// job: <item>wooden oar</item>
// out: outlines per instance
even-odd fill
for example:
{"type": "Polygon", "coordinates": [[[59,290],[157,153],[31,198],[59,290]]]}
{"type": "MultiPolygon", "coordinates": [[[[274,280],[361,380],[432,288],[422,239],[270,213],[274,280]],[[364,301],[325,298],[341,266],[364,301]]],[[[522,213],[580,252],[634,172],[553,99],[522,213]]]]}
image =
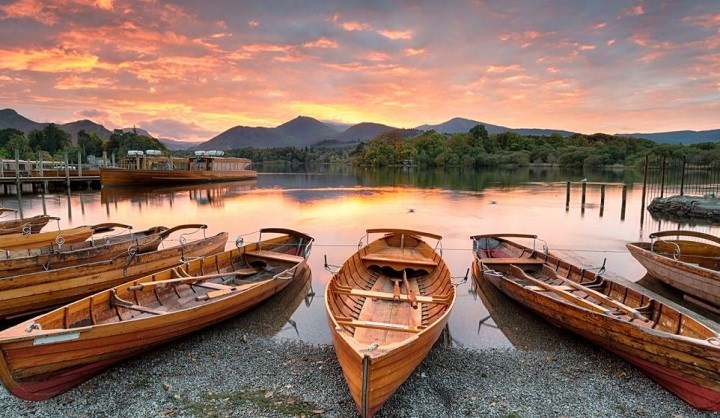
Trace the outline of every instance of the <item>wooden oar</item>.
{"type": "Polygon", "coordinates": [[[393,284],[393,300],[398,301],[400,301],[400,283],[403,279],[395,278],[390,278],[393,284]]]}
{"type": "Polygon", "coordinates": [[[407,269],[403,269],[403,283],[405,284],[407,291],[408,299],[413,309],[417,309],[418,305],[417,299],[415,294],[411,287],[409,282],[407,278],[407,269]]]}
{"type": "MultiPolygon", "coordinates": [[[[210,274],[199,276],[187,276],[164,280],[143,282],[128,287],[128,290],[139,290],[145,287],[166,284],[187,282],[190,281],[198,281],[200,282],[220,277],[248,276],[257,273],[263,270],[253,270],[251,273],[249,268],[244,269],[239,269],[231,272],[210,274]]],[[[176,271],[178,270],[172,269],[176,271]]]]}

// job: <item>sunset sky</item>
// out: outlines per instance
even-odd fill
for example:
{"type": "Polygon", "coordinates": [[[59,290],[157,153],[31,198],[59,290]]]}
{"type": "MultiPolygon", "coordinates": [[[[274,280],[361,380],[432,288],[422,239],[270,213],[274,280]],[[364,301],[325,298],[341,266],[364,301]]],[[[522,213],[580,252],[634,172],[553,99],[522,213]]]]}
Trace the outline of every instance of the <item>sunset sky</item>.
{"type": "Polygon", "coordinates": [[[158,137],[196,141],[208,139],[236,125],[274,127],[299,115],[351,124],[369,121],[407,128],[461,117],[517,128],[552,128],[588,133],[617,133],[720,129],[720,1],[532,1],[304,1],[0,0],[0,108],[11,108],[34,121],[62,123],[88,118],[110,129],[137,126],[158,137]]]}

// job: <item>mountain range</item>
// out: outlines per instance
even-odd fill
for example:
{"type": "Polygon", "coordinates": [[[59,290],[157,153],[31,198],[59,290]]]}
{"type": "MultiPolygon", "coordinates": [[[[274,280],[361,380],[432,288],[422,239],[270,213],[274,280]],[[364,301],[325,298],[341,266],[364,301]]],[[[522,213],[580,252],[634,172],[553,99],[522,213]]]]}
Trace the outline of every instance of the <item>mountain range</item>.
{"type": "MultiPolygon", "coordinates": [[[[489,133],[514,132],[523,135],[549,136],[555,133],[564,136],[572,136],[573,132],[563,130],[528,128],[511,128],[463,118],[454,118],[442,123],[434,125],[425,124],[412,129],[403,129],[377,123],[365,122],[350,126],[329,122],[322,122],[311,117],[299,116],[274,128],[260,127],[235,126],[204,142],[199,143],[163,138],[158,139],[172,150],[188,149],[193,150],[226,150],[245,147],[270,148],[292,146],[296,147],[315,146],[353,146],[359,142],[369,140],[382,133],[394,131],[405,137],[416,135],[424,131],[433,130],[445,134],[465,133],[478,124],[483,124],[489,133]]],[[[669,132],[621,134],[627,136],[649,139],[659,143],[682,143],[713,142],[720,141],[720,129],[703,131],[679,131],[669,132]]],[[[1,109],[0,114],[0,129],[13,128],[28,133],[33,130],[42,129],[50,123],[36,122],[22,116],[12,109],[1,109]]],[[[87,132],[96,132],[101,138],[107,139],[113,132],[101,125],[88,119],[57,125],[70,133],[74,142],[77,140],[77,132],[83,129],[87,132]]],[[[145,130],[138,128],[122,128],[125,132],[135,130],[140,134],[150,136],[145,130]]]]}

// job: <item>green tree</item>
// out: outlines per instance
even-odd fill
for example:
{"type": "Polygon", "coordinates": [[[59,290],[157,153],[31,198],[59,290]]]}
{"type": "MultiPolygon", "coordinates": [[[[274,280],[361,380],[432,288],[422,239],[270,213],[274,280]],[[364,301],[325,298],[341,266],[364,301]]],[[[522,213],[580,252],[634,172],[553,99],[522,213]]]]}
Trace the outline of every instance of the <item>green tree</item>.
{"type": "Polygon", "coordinates": [[[80,130],[77,135],[78,139],[77,144],[80,148],[84,159],[89,155],[93,155],[98,156],[102,155],[103,149],[103,141],[97,132],[88,133],[84,130],[80,130]]]}
{"type": "Polygon", "coordinates": [[[45,150],[52,154],[56,154],[59,150],[63,150],[72,143],[70,134],[56,125],[52,123],[40,130],[32,130],[28,136],[30,146],[36,151],[45,150]]]}
{"type": "Polygon", "coordinates": [[[22,135],[12,134],[9,138],[5,145],[6,154],[4,158],[15,158],[15,149],[19,150],[19,158],[29,160],[34,158],[34,154],[33,150],[30,146],[29,141],[22,135]]]}

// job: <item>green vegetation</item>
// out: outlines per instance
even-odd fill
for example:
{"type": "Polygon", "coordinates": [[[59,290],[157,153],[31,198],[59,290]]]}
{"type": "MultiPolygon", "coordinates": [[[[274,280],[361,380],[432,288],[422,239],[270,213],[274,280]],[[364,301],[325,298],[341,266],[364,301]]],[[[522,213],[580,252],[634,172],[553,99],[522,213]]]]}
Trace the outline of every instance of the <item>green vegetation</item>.
{"type": "Polygon", "coordinates": [[[720,143],[706,143],[687,145],[658,144],[650,140],[603,134],[583,135],[579,133],[566,138],[556,134],[549,136],[526,136],[511,132],[488,134],[483,125],[477,125],[465,134],[441,134],[434,131],[428,131],[411,138],[404,138],[395,133],[384,133],[365,143],[360,143],[351,155],[355,165],[382,166],[413,164],[426,167],[462,166],[475,167],[493,167],[508,165],[526,166],[532,164],[547,164],[570,168],[596,169],[601,167],[614,165],[629,166],[641,164],[646,156],[685,157],[690,164],[720,166],[720,143]]]}
{"type": "Polygon", "coordinates": [[[279,414],[293,416],[320,416],[325,412],[312,403],[301,400],[289,395],[282,394],[268,390],[242,390],[232,393],[220,393],[210,392],[204,395],[205,402],[193,402],[188,405],[188,409],[196,416],[203,417],[213,417],[228,416],[242,404],[251,404],[265,413],[279,414]]]}
{"type": "Polygon", "coordinates": [[[90,155],[101,156],[104,150],[108,155],[125,156],[128,150],[134,149],[139,150],[155,149],[167,152],[167,148],[156,139],[138,134],[134,131],[126,132],[115,130],[106,141],[95,132],[88,133],[84,130],[80,130],[77,135],[77,144],[73,144],[69,133],[52,123],[42,129],[30,131],[27,136],[21,131],[12,128],[0,129],[0,158],[7,159],[15,158],[15,149],[19,150],[19,159],[34,160],[38,158],[38,153],[42,152],[44,160],[48,161],[52,159],[62,161],[66,151],[71,162],[76,162],[78,151],[80,152],[84,161],[90,155]]]}

